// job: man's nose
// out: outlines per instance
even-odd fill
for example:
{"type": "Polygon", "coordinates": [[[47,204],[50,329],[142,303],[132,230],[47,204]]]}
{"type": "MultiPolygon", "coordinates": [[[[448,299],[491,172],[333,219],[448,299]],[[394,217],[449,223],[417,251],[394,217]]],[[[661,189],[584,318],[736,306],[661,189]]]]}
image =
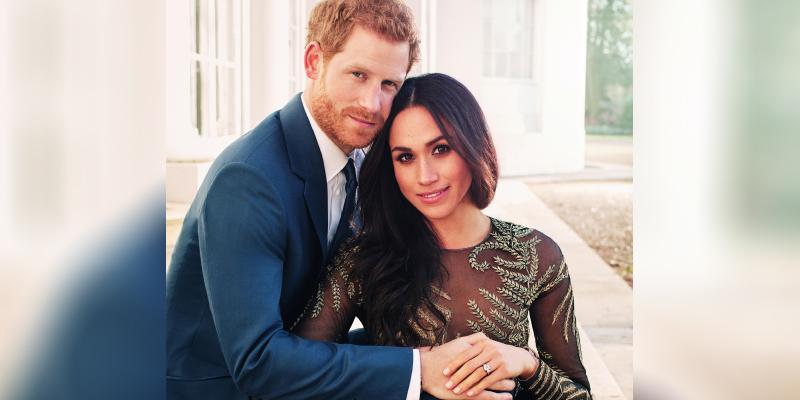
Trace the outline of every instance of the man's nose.
{"type": "Polygon", "coordinates": [[[381,86],[379,82],[377,85],[371,84],[364,88],[359,99],[358,104],[366,111],[374,114],[379,112],[381,107],[381,86]]]}

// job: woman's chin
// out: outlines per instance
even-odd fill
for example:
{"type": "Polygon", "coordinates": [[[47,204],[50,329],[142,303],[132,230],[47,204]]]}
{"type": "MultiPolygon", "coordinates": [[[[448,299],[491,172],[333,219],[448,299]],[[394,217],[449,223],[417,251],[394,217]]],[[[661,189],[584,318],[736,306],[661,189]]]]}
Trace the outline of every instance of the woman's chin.
{"type": "Polygon", "coordinates": [[[449,210],[446,210],[441,207],[433,206],[429,206],[427,205],[421,208],[417,207],[418,211],[429,221],[440,220],[446,217],[450,214],[449,210]]]}

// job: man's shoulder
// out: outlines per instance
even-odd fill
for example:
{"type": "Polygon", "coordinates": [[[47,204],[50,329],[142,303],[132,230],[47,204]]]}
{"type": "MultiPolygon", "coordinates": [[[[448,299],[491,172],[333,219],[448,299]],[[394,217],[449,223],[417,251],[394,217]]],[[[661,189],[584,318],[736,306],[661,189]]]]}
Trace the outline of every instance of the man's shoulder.
{"type": "Polygon", "coordinates": [[[268,116],[254,128],[241,136],[228,146],[217,158],[218,161],[225,163],[236,162],[248,164],[258,160],[267,158],[272,159],[286,153],[286,145],[278,114],[276,111],[268,116]]]}

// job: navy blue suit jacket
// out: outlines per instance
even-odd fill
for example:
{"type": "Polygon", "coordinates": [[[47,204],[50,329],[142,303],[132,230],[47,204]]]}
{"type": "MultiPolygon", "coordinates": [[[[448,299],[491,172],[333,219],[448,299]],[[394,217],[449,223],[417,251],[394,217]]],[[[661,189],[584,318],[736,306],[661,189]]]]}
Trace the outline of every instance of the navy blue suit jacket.
{"type": "Polygon", "coordinates": [[[405,398],[412,368],[412,350],[405,348],[348,345],[306,340],[287,332],[287,327],[298,317],[321,276],[327,255],[327,187],[321,154],[298,94],[283,109],[270,115],[253,130],[230,145],[213,163],[186,216],[172,257],[167,279],[167,392],[170,399],[234,399],[255,398],[284,399],[405,398]]]}

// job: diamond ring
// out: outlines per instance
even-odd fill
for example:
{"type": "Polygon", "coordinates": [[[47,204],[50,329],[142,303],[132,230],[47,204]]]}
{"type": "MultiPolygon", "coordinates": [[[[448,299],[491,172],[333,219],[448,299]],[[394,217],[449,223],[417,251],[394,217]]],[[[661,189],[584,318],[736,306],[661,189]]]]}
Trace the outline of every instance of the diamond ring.
{"type": "Polygon", "coordinates": [[[488,375],[491,373],[492,369],[491,365],[488,363],[484,363],[483,365],[483,369],[486,373],[488,375]]]}

